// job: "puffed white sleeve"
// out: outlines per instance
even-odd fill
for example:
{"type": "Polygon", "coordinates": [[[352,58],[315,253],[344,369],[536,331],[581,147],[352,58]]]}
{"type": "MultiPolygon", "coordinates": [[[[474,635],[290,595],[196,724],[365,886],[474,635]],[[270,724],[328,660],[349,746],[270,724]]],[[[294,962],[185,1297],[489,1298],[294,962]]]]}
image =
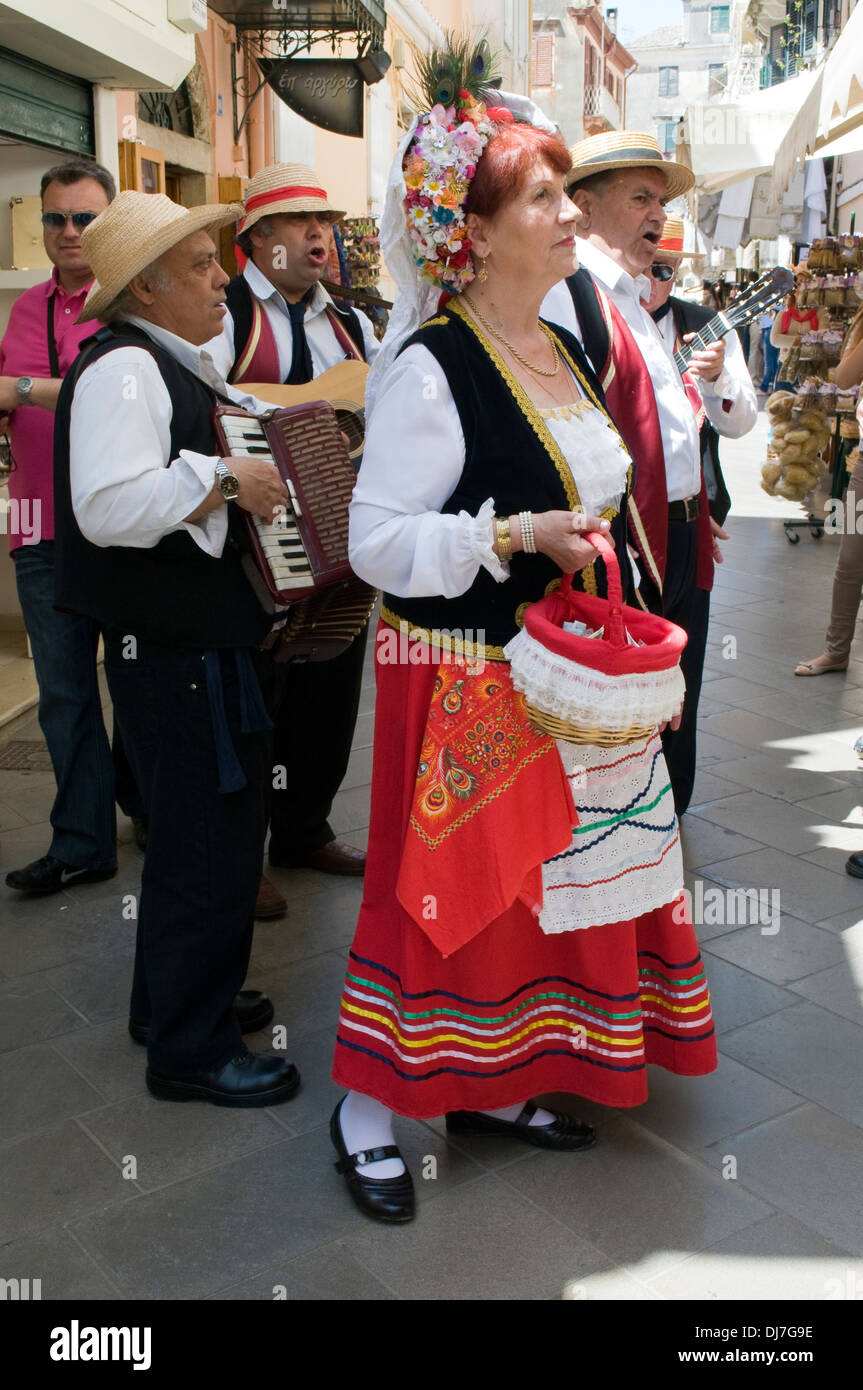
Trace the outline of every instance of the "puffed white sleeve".
{"type": "Polygon", "coordinates": [[[734,438],[742,437],[752,429],[757,419],[758,409],[754,386],[745,361],[737,332],[732,332],[724,337],[726,353],[723,369],[716,381],[710,383],[698,377],[698,387],[710,422],[721,435],[734,438]]]}
{"type": "Polygon", "coordinates": [[[440,510],[455,489],[465,464],[465,444],[459,418],[444,372],[428,349],[413,344],[392,363],[379,387],[372,416],[368,423],[363,459],[350,508],[349,556],[354,571],[369,583],[401,597],[439,596],[454,597],[467,591],[482,565],[500,582],[508,578],[508,567],[501,564],[493,549],[494,499],[489,497],[476,513],[443,514],[440,510]]]}

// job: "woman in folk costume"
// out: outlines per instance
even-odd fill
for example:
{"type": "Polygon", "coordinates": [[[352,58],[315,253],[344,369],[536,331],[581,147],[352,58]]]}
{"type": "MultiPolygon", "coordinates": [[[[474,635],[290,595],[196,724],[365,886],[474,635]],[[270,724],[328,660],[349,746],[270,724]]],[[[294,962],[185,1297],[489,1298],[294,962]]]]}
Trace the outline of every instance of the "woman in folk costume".
{"type": "Polygon", "coordinates": [[[450,1133],[507,1135],[547,1149],[584,1150],[596,1139],[592,1126],[535,1104],[537,1095],[565,1091],[616,1107],[644,1102],[648,1061],[685,1075],[705,1074],[717,1064],[705,974],[685,905],[677,823],[658,734],[620,747],[565,746],[536,731],[514,686],[504,648],[517,634],[524,610],[573,570],[584,589],[596,591],[590,530],[614,535],[627,572],[624,516],[631,461],[603,403],[601,389],[574,336],[539,321],[538,308],[548,288],[575,270],[575,207],[564,194],[569,152],[538,111],[523,99],[488,93],[511,108],[487,107],[461,76],[448,82],[434,54],[426,73],[432,110],[416,122],[395,157],[382,228],[386,260],[401,290],[370,388],[367,445],[351,508],[351,560],[358,574],[385,590],[376,651],[377,696],[370,836],[364,896],[344,987],[333,1076],[348,1091],[331,1118],[331,1133],[350,1192],[361,1209],[383,1221],[407,1221],[414,1215],[414,1187],[393,1139],[392,1113],[421,1118],[446,1113],[450,1133]],[[513,122],[512,108],[528,109],[544,126],[513,122]],[[452,295],[437,313],[441,289],[452,295]]]}

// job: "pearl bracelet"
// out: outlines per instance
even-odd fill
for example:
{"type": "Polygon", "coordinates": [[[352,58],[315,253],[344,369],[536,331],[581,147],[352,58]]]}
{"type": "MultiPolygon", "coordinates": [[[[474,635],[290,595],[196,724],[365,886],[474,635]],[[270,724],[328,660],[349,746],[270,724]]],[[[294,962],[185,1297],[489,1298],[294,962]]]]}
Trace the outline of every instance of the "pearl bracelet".
{"type": "Polygon", "coordinates": [[[532,512],[528,511],[523,511],[519,513],[519,519],[521,531],[522,547],[525,553],[536,553],[536,545],[533,528],[532,512]]]}

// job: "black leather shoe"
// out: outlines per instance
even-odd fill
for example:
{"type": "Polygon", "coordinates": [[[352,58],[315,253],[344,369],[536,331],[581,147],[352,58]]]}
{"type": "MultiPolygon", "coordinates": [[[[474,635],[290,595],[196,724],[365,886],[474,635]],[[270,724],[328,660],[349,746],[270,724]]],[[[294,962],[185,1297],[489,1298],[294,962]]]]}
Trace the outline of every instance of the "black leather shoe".
{"type": "Polygon", "coordinates": [[[34,895],[48,895],[79,884],[103,881],[114,877],[117,872],[117,866],[92,869],[84,869],[62,862],[49,854],[32,862],[23,868],[6,874],[5,884],[18,891],[34,895]]]}
{"type": "Polygon", "coordinates": [[[135,844],[142,852],[146,851],[148,835],[148,819],[144,816],[130,816],[133,832],[133,836],[135,844]]]}
{"type": "Polygon", "coordinates": [[[596,1140],[595,1127],[554,1111],[554,1120],[546,1125],[530,1126],[530,1120],[539,1107],[532,1101],[528,1101],[514,1121],[508,1122],[479,1112],[459,1111],[446,1113],[446,1128],[449,1133],[474,1136],[497,1135],[519,1139],[541,1148],[571,1151],[583,1150],[592,1147],[596,1140]]]}
{"type": "Polygon", "coordinates": [[[863,853],[858,852],[851,855],[846,861],[845,868],[847,873],[852,876],[859,878],[863,878],[863,853]]]}
{"type": "MultiPolygon", "coordinates": [[[[246,990],[238,993],[235,998],[233,1007],[242,1034],[246,1034],[260,1030],[270,1022],[274,1015],[274,1009],[270,998],[260,991],[246,990]]],[[[136,1043],[146,1045],[149,1041],[149,1027],[130,1019],[128,1025],[129,1034],[136,1043]]]]}
{"type": "Polygon", "coordinates": [[[208,1072],[179,1075],[167,1075],[147,1067],[146,1082],[150,1093],[161,1099],[175,1101],[204,1100],[219,1106],[242,1108],[264,1107],[282,1103],[294,1095],[300,1084],[300,1074],[293,1064],[273,1054],[258,1054],[244,1051],[221,1067],[208,1072]]]}
{"type": "Polygon", "coordinates": [[[415,1198],[413,1182],[408,1171],[398,1177],[377,1179],[365,1176],[358,1170],[360,1166],[390,1158],[404,1159],[396,1145],[381,1146],[349,1155],[343,1140],[340,1124],[340,1111],[344,1101],[344,1096],[334,1110],[330,1124],[331,1139],[340,1159],[333,1166],[344,1176],[349,1191],[356,1205],[366,1214],[380,1221],[392,1223],[404,1223],[413,1219],[415,1212],[415,1198]]]}

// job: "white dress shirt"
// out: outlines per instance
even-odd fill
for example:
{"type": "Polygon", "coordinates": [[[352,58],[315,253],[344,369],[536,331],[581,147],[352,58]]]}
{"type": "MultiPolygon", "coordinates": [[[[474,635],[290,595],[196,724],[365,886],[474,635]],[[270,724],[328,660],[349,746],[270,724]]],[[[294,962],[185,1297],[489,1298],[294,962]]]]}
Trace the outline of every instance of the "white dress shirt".
{"type": "MultiPolygon", "coordinates": [[[[732,438],[742,437],[751,430],[757,419],[758,409],[755,389],[744,358],[738,334],[734,330],[723,336],[725,358],[722,371],[716,381],[710,382],[693,376],[702,399],[708,419],[719,434],[732,438]]],[[[673,314],[670,310],[657,325],[666,344],[673,354],[676,338],[673,314]]]]}
{"type": "MultiPolygon", "coordinates": [[[[452,515],[439,511],[456,488],[465,464],[465,445],[460,419],[444,373],[436,358],[424,347],[414,343],[392,362],[382,379],[368,428],[362,463],[350,507],[349,557],[354,571],[368,582],[400,597],[457,596],[468,590],[482,565],[501,583],[510,572],[493,551],[494,498],[486,499],[475,517],[465,510],[452,515]]],[[[572,471],[583,509],[593,514],[618,505],[626,484],[629,456],[603,412],[591,406],[566,417],[544,420],[572,471]]],[[[573,379],[573,404],[581,394],[573,379]]]]}
{"type": "MultiPolygon", "coordinates": [[[[646,301],[650,294],[650,283],[646,275],[631,276],[590,242],[576,237],[578,260],[595,278],[624,318],[642,355],[654,388],[665,461],[668,501],[676,501],[698,495],[701,485],[701,460],[697,425],[679,371],[658,328],[647,310],[646,301]]],[[[549,291],[541,307],[541,317],[576,332],[577,320],[571,296],[565,282],[549,291]]]]}
{"type": "MultiPolygon", "coordinates": [[[[290,372],[293,355],[293,333],[286,301],[269,279],[249,259],[242,273],[252,292],[261,303],[273,332],[279,356],[280,381],[284,382],[290,372]]],[[[345,349],[338,341],[325,309],[334,302],[322,285],[318,284],[305,310],[304,325],[315,377],[331,367],[345,360],[345,349]]],[[[229,310],[225,316],[221,335],[205,346],[219,370],[227,378],[235,362],[233,318],[229,310]]],[[[380,348],[371,322],[361,311],[355,309],[362,331],[366,362],[370,365],[380,348]]]]}
{"type": "MultiPolygon", "coordinates": [[[[152,548],[169,533],[186,530],[205,553],[218,557],[222,553],[228,529],[227,505],[219,506],[192,523],[181,519],[197,508],[213,488],[219,455],[208,456],[183,448],[174,460],[170,455],[171,398],[153,355],[142,347],[122,346],[102,356],[83,370],[73,393],[70,423],[70,476],[72,505],[80,530],[87,540],[102,547],[152,548]]],[[[142,318],[128,319],[196,376],[246,410],[259,414],[270,408],[267,404],[226,384],[205,347],[197,347],[142,318]]]]}

